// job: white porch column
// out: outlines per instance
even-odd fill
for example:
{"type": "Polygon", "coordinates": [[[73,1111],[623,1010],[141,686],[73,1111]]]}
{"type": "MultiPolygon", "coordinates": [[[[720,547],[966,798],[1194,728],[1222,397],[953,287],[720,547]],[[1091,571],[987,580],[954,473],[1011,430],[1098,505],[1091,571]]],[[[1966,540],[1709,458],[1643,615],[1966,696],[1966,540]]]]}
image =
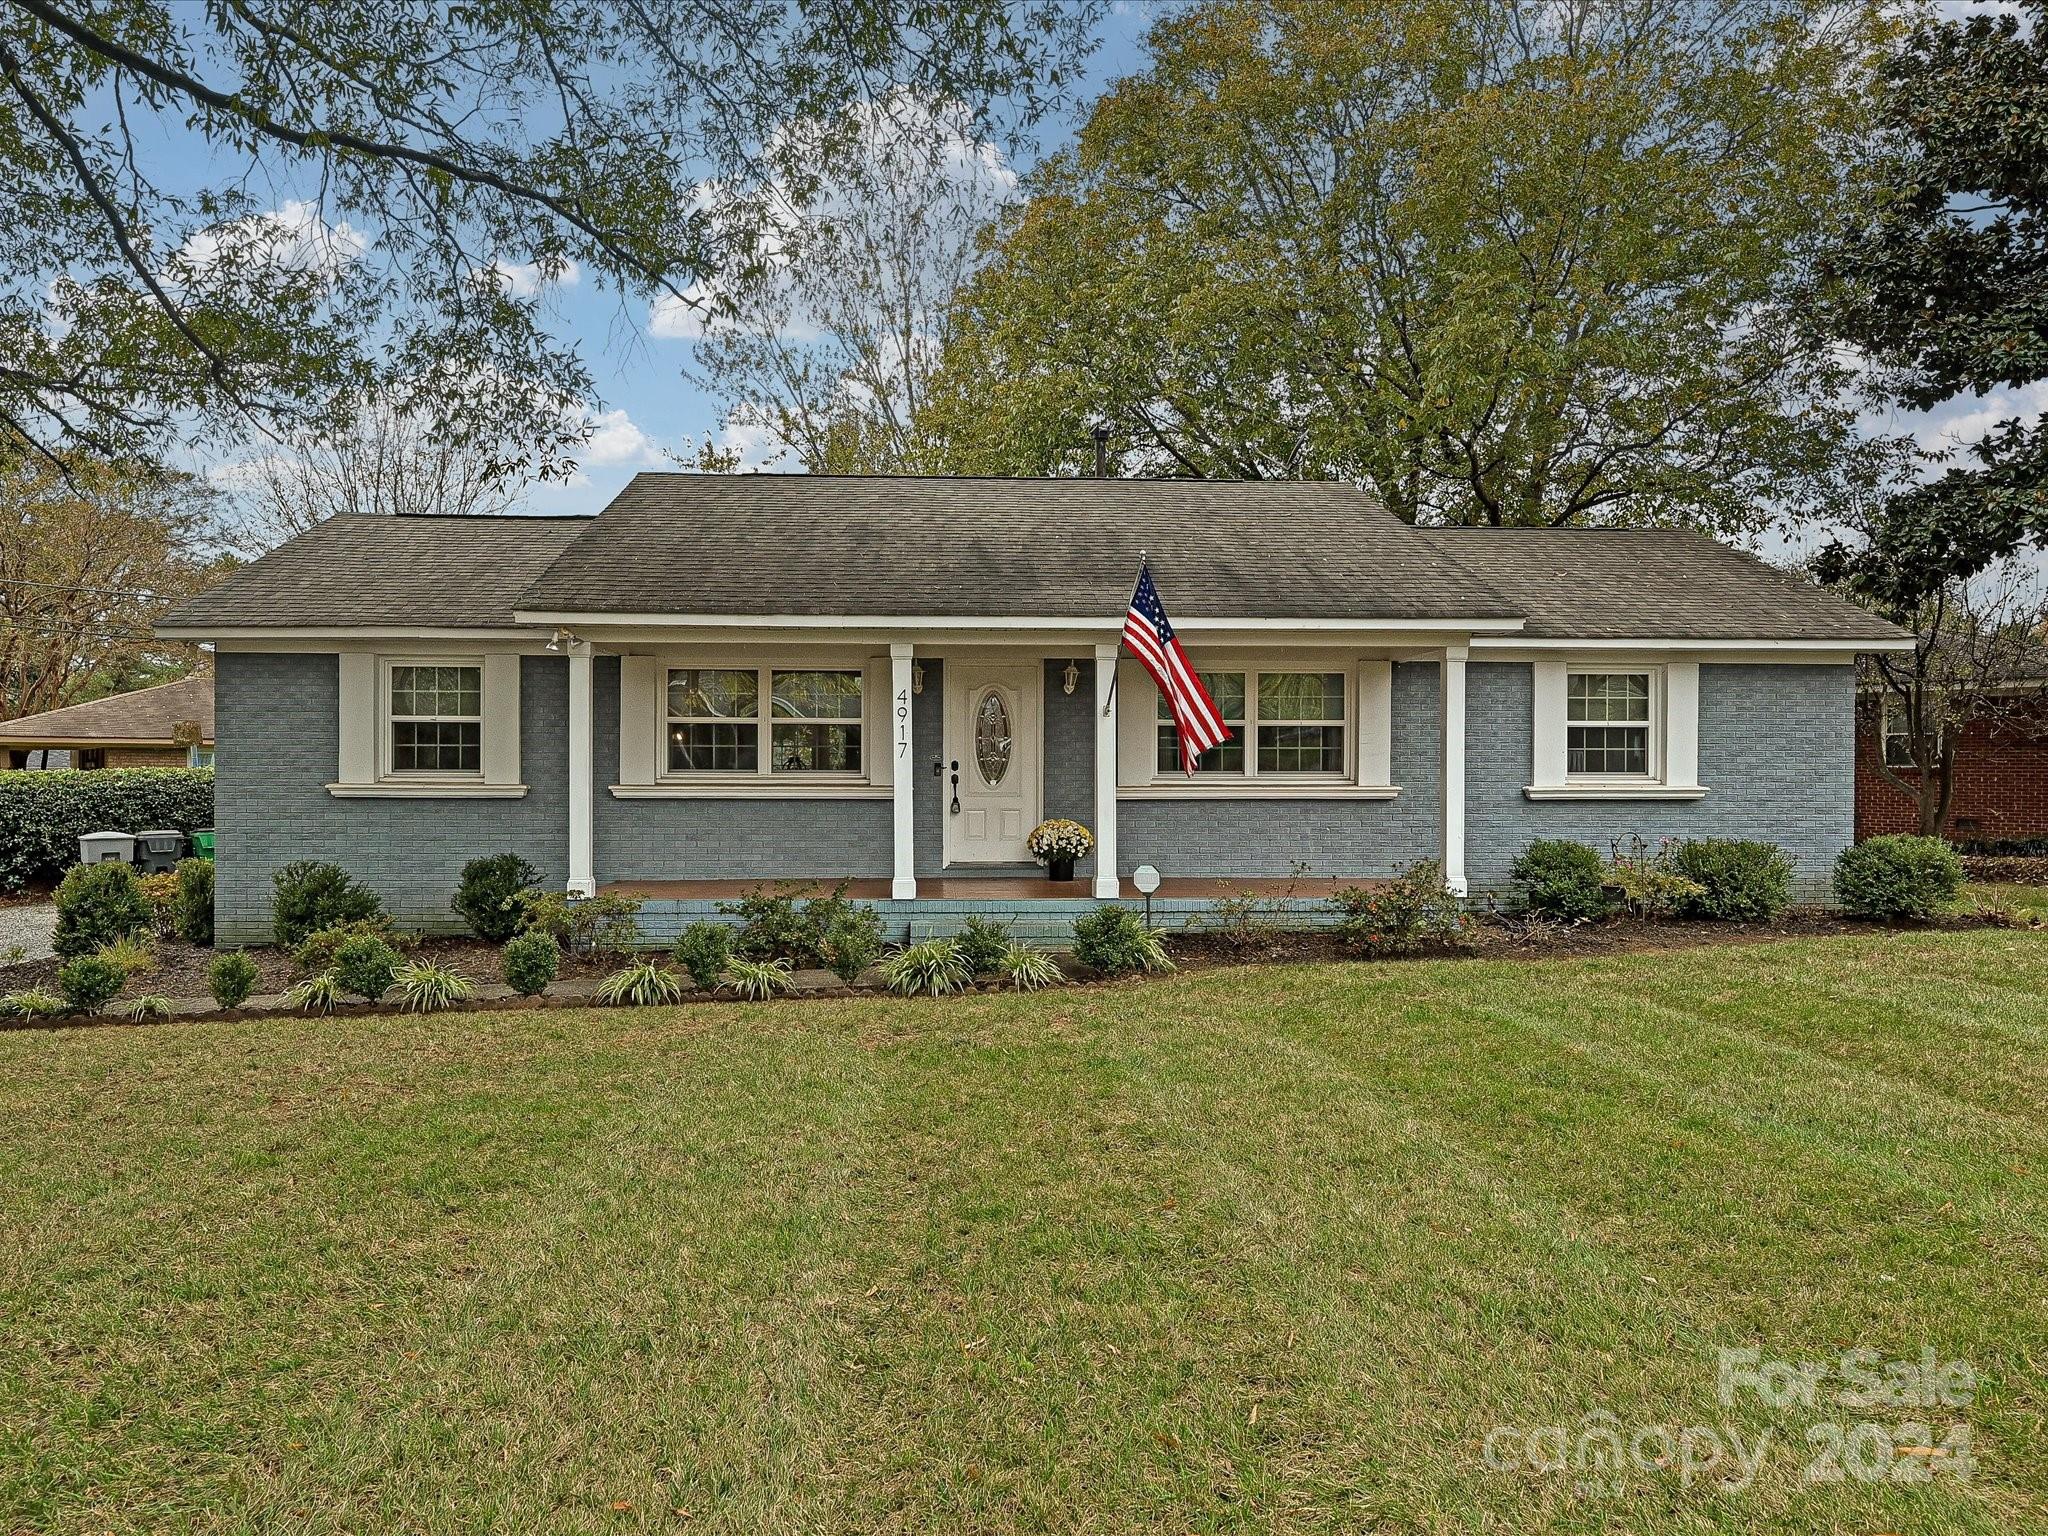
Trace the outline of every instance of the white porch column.
{"type": "Polygon", "coordinates": [[[586,897],[595,895],[594,865],[593,696],[593,649],[588,641],[571,641],[567,644],[568,674],[568,893],[586,897]]]}
{"type": "Polygon", "coordinates": [[[1099,900],[1119,897],[1116,828],[1116,797],[1118,758],[1117,702],[1114,689],[1120,644],[1095,645],[1094,650],[1095,700],[1096,704],[1094,781],[1096,858],[1097,868],[1093,893],[1099,900]]]}
{"type": "Polygon", "coordinates": [[[916,897],[913,788],[915,777],[912,753],[912,687],[913,647],[907,643],[890,644],[892,738],[888,748],[893,758],[892,792],[894,853],[891,899],[908,901],[916,897]]]}
{"type": "Polygon", "coordinates": [[[1468,893],[1465,860],[1466,791],[1465,786],[1466,731],[1466,676],[1469,646],[1455,645],[1444,648],[1441,670],[1441,761],[1442,867],[1445,884],[1460,897],[1468,893]]]}

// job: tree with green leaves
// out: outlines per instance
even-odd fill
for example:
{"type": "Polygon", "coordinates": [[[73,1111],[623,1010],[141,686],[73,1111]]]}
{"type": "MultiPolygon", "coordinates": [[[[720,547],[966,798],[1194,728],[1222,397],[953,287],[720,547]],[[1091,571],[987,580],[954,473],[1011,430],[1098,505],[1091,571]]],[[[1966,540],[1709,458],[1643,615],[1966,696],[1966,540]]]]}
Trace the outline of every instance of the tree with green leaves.
{"type": "Polygon", "coordinates": [[[1827,214],[1858,187],[1869,123],[1864,84],[1889,33],[1881,6],[1856,0],[1393,0],[1368,7],[1317,0],[1212,0],[1153,27],[1150,65],[1097,104],[1074,151],[1043,165],[965,297],[956,336],[921,423],[934,459],[963,472],[1086,472],[1090,426],[1107,423],[1124,474],[1330,477],[1363,483],[1409,520],[1488,523],[1685,522],[1730,533],[1822,506],[1858,451],[1844,369],[1789,302],[1808,278],[1827,214]]]}
{"type": "MultiPolygon", "coordinates": [[[[1828,322],[1877,366],[1876,387],[1907,407],[1926,410],[1963,396],[2022,387],[2048,379],[2048,36],[2048,0],[2023,0],[2019,12],[1926,22],[1916,27],[1882,69],[1881,116],[1890,137],[1885,190],[1870,213],[1856,219],[1829,258],[1828,322]]],[[[1938,456],[1938,472],[1887,499],[1859,530],[1862,537],[1830,546],[1817,565],[1824,578],[1845,583],[1894,616],[1909,621],[1956,581],[1970,579],[2013,552],[2048,544],[2048,418],[2007,416],[1966,445],[1938,456]]]]}
{"type": "Polygon", "coordinates": [[[369,395],[483,456],[511,446],[523,470],[565,472],[592,381],[575,351],[548,334],[535,290],[575,269],[628,298],[695,300],[699,283],[761,263],[765,187],[804,188],[852,151],[860,103],[897,90],[963,105],[979,128],[1027,122],[1065,92],[1095,9],[1063,0],[510,0],[478,6],[427,0],[8,0],[0,12],[0,447],[135,460],[178,440],[318,432],[369,395]],[[827,126],[795,143],[777,129],[793,119],[827,126]]]}

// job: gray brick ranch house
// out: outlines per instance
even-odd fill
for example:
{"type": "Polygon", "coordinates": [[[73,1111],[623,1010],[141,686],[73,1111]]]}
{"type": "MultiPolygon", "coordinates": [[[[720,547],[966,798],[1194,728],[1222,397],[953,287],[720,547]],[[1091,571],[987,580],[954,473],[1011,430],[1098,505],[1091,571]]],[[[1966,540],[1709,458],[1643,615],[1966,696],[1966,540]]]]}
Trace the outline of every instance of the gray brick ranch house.
{"type": "Polygon", "coordinates": [[[1529,839],[1754,835],[1786,847],[1813,892],[1854,830],[1855,656],[1908,643],[1894,628],[1749,556],[1680,530],[1417,530],[1356,489],[1324,483],[689,475],[641,474],[596,518],[337,516],[170,613],[159,633],[216,647],[218,926],[229,943],[267,934],[271,871],[294,858],[332,859],[375,887],[401,921],[445,928],[458,870],[470,857],[512,849],[568,890],[635,889],[654,932],[760,880],[850,881],[905,933],[944,927],[977,907],[1055,918],[1131,890],[1136,865],[1163,872],[1161,897],[1191,907],[1230,890],[1365,879],[1434,856],[1458,889],[1494,890],[1529,839]],[[1185,778],[1156,689],[1117,642],[1142,550],[1188,651],[1237,735],[1185,778]],[[1083,821],[1098,841],[1070,887],[1056,887],[1029,861],[1024,836],[1050,815],[1083,821]]]}

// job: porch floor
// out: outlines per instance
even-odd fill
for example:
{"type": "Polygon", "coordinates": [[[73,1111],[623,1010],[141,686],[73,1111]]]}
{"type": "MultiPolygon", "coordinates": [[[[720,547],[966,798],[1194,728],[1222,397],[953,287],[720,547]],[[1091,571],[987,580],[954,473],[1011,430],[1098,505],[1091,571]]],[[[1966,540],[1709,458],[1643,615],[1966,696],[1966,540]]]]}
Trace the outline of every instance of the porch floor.
{"type": "MultiPolygon", "coordinates": [[[[622,880],[601,885],[601,892],[659,900],[710,901],[734,899],[759,892],[780,893],[802,897],[827,895],[842,882],[829,876],[800,879],[738,879],[622,880]]],[[[1093,900],[1093,881],[1084,878],[1067,881],[1011,876],[946,876],[918,878],[918,900],[1004,901],[1093,900]]],[[[1184,877],[1161,879],[1158,899],[1207,899],[1234,896],[1320,900],[1345,887],[1375,884],[1372,879],[1184,877]]],[[[888,901],[891,881],[884,879],[846,879],[846,896],[871,901],[888,901]]],[[[1121,896],[1134,900],[1138,894],[1127,878],[1121,882],[1121,896]]]]}

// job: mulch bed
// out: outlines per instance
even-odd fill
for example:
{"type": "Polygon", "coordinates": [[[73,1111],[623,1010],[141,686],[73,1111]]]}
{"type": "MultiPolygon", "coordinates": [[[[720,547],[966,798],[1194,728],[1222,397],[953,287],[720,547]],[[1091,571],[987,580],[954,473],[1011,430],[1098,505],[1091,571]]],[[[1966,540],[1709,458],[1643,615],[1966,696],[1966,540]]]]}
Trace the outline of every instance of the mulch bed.
{"type": "Polygon", "coordinates": [[[1969,880],[1982,883],[2048,886],[2048,855],[1962,855],[1962,863],[1969,880]]]}
{"type": "MultiPolygon", "coordinates": [[[[1423,958],[1567,959],[1892,931],[1955,931],[2002,924],[1997,913],[1960,915],[1928,923],[1890,925],[1850,918],[1824,909],[1794,908],[1770,923],[1742,923],[1616,918],[1590,925],[1486,916],[1475,922],[1467,945],[1423,958]]],[[[1252,922],[1230,931],[1188,931],[1163,935],[1180,969],[1195,970],[1250,964],[1331,962],[1362,958],[1329,930],[1285,930],[1252,922]]],[[[304,1014],[274,1007],[193,1010],[193,999],[210,1001],[205,974],[217,952],[168,938],[157,941],[157,965],[132,980],[125,995],[160,994],[184,1005],[168,1022],[202,1017],[214,1020],[304,1014]]],[[[564,955],[555,988],[542,997],[485,996],[447,1012],[586,1005],[597,980],[622,963],[615,955],[564,955]]],[[[502,995],[499,947],[473,939],[432,938],[405,945],[406,955],[432,961],[502,995]]],[[[300,977],[288,954],[274,949],[246,950],[259,969],[256,997],[275,996],[300,977]]],[[[60,960],[44,959],[0,968],[0,993],[53,985],[60,960]]],[[[797,999],[886,993],[877,985],[848,986],[826,972],[797,972],[797,999]]],[[[116,1017],[61,1017],[47,1021],[0,1021],[0,1028],[103,1026],[129,1023],[116,1017]]],[[[388,1004],[353,1003],[333,1010],[336,1017],[393,1012],[388,1004]]],[[[1101,980],[1062,955],[1070,983],[1101,980]]],[[[686,1000],[711,1001],[713,995],[692,992],[686,1000]]],[[[976,991],[1005,990],[998,983],[983,983],[976,991]]]]}

